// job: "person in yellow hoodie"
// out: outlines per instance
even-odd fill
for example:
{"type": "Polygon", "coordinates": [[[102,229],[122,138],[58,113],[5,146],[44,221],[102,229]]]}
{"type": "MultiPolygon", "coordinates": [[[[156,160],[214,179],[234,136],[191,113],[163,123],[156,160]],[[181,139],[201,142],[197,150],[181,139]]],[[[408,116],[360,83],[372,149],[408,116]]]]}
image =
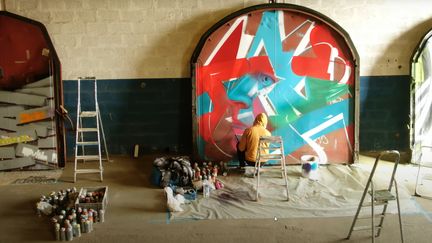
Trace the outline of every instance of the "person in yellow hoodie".
{"type": "Polygon", "coordinates": [[[245,130],[242,136],[240,141],[237,145],[237,153],[239,162],[241,168],[247,164],[251,166],[255,166],[256,158],[257,157],[258,145],[260,136],[271,136],[271,132],[266,129],[267,125],[267,117],[265,113],[259,113],[255,118],[253,125],[245,130]]]}

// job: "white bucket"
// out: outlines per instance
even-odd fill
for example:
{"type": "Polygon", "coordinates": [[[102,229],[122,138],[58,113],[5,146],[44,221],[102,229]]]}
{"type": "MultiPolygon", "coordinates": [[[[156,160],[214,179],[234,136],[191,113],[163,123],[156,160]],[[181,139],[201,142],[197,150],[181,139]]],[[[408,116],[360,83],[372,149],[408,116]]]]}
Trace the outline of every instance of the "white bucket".
{"type": "Polygon", "coordinates": [[[319,161],[319,157],[312,155],[303,155],[304,156],[301,156],[302,167],[301,165],[302,171],[302,176],[306,178],[308,178],[312,180],[318,180],[318,173],[319,161]]]}

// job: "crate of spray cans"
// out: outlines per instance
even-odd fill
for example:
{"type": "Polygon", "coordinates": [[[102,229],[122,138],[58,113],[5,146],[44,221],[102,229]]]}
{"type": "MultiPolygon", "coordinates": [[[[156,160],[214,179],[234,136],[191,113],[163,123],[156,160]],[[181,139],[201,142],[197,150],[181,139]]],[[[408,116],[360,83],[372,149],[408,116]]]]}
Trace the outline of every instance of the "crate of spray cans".
{"type": "Polygon", "coordinates": [[[96,202],[100,201],[106,203],[106,196],[107,191],[106,188],[96,188],[86,189],[86,191],[95,192],[99,192],[92,194],[94,202],[92,205],[83,203],[84,207],[77,206],[79,203],[78,197],[80,193],[84,195],[84,191],[82,188],[79,193],[75,187],[70,189],[63,190],[56,192],[52,192],[48,195],[42,195],[40,199],[36,204],[37,213],[40,216],[44,215],[51,216],[51,221],[53,224],[55,239],[58,241],[70,241],[81,236],[82,233],[89,233],[93,231],[93,223],[103,223],[105,216],[104,208],[106,208],[106,204],[96,202]],[[87,206],[93,206],[96,208],[87,208],[87,206]]]}
{"type": "Polygon", "coordinates": [[[81,188],[75,204],[77,210],[79,208],[86,209],[91,209],[98,210],[96,211],[102,210],[106,211],[106,209],[108,201],[108,187],[104,186],[106,187],[97,187],[81,188]]]}

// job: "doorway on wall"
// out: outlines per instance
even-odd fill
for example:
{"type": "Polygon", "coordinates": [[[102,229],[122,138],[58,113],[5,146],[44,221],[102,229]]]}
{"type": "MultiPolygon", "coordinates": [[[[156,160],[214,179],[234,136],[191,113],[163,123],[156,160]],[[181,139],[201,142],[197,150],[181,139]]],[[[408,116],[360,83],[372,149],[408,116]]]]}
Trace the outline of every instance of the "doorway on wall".
{"type": "Polygon", "coordinates": [[[0,11],[0,146],[0,170],[11,170],[23,168],[36,170],[53,169],[65,166],[65,152],[64,128],[61,115],[61,109],[63,102],[60,62],[45,26],[41,23],[6,11],[0,11]]]}
{"type": "Polygon", "coordinates": [[[410,136],[412,151],[412,163],[419,163],[420,161],[428,158],[432,160],[430,149],[426,146],[432,146],[432,113],[430,112],[432,108],[432,42],[432,29],[422,38],[414,53],[411,62],[411,131],[411,136],[410,136]]]}
{"type": "Polygon", "coordinates": [[[319,13],[301,6],[286,4],[263,4],[240,10],[224,18],[213,26],[203,35],[192,56],[193,108],[193,133],[195,153],[201,160],[224,161],[236,161],[236,145],[245,128],[252,125],[255,115],[264,112],[269,118],[269,129],[273,135],[281,136],[284,142],[286,162],[294,164],[301,163],[301,156],[306,154],[318,156],[321,163],[353,163],[358,153],[358,55],[348,34],[335,22],[319,13]]]}

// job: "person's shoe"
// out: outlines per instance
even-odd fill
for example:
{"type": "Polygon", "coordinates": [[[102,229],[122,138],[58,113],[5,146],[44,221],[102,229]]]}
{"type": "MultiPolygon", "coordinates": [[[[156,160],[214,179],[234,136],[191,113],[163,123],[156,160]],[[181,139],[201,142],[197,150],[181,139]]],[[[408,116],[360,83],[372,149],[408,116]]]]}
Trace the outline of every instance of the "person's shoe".
{"type": "Polygon", "coordinates": [[[244,173],[245,171],[245,167],[243,166],[239,166],[235,169],[241,173],[244,173]]]}
{"type": "Polygon", "coordinates": [[[248,177],[252,177],[251,178],[255,176],[256,174],[255,167],[245,167],[244,176],[248,177]]]}

